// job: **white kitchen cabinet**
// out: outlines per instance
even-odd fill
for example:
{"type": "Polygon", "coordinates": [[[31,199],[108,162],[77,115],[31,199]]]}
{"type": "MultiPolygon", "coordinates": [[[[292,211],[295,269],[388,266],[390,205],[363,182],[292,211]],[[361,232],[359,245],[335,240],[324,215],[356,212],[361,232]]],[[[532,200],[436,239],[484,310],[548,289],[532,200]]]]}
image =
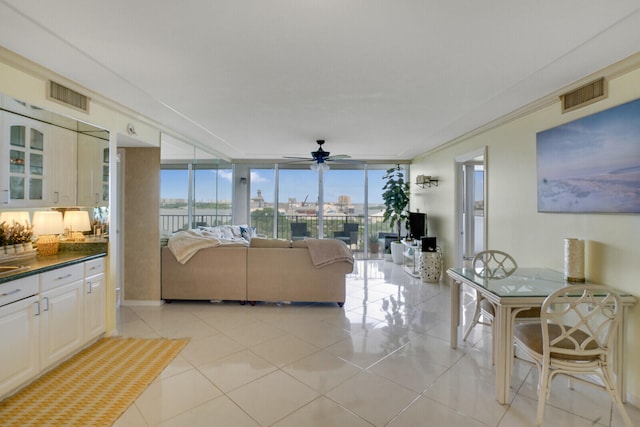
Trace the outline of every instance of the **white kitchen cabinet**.
{"type": "Polygon", "coordinates": [[[81,263],[40,274],[40,355],[41,369],[44,369],[71,354],[85,343],[84,336],[84,302],[83,281],[84,269],[81,263]]]}
{"type": "Polygon", "coordinates": [[[77,142],[78,146],[78,172],[77,177],[78,205],[83,206],[99,206],[107,204],[109,195],[108,192],[108,142],[101,139],[84,134],[79,133],[77,142]]]}
{"type": "Polygon", "coordinates": [[[106,283],[104,271],[104,258],[97,259],[85,262],[84,266],[85,270],[84,297],[84,323],[85,341],[89,341],[99,336],[105,332],[106,328],[106,283]]]}
{"type": "Polygon", "coordinates": [[[47,159],[48,169],[50,172],[50,179],[48,184],[47,199],[51,205],[60,206],[71,206],[76,205],[77,197],[77,133],[68,129],[54,126],[51,127],[50,140],[51,152],[47,159]]]}
{"type": "Polygon", "coordinates": [[[34,276],[0,284],[0,344],[0,386],[0,400],[10,391],[28,381],[39,373],[39,314],[38,277],[34,276]]]}
{"type": "Polygon", "coordinates": [[[1,112],[0,163],[2,167],[0,175],[0,206],[11,207],[34,207],[43,206],[46,202],[48,179],[50,179],[47,161],[50,150],[49,142],[50,125],[42,122],[6,112],[1,112]]]}
{"type": "Polygon", "coordinates": [[[106,301],[105,258],[101,257],[0,284],[0,349],[0,400],[9,395],[16,390],[56,364],[69,357],[89,343],[95,340],[106,331],[106,301]]]}

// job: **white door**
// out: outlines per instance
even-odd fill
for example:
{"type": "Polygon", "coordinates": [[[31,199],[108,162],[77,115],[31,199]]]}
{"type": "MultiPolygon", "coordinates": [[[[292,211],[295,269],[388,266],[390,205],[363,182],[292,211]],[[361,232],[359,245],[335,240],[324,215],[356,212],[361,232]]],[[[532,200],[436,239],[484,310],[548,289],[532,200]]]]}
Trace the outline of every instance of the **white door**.
{"type": "Polygon", "coordinates": [[[458,195],[456,228],[459,236],[457,243],[458,266],[463,266],[472,259],[474,254],[486,248],[486,235],[487,231],[486,220],[487,205],[486,200],[486,152],[485,148],[456,158],[456,166],[458,177],[457,193],[458,195]]]}

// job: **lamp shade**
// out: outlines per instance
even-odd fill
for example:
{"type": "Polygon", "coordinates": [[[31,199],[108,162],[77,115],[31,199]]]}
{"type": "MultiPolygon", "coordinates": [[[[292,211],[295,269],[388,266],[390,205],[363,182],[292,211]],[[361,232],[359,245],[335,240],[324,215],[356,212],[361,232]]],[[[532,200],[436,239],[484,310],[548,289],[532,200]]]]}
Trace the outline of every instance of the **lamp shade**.
{"type": "Polygon", "coordinates": [[[62,233],[64,229],[62,213],[55,211],[35,211],[33,220],[34,234],[39,235],[54,235],[62,233]]]}
{"type": "Polygon", "coordinates": [[[64,227],[70,231],[90,231],[91,228],[88,211],[77,210],[79,211],[66,211],[64,215],[64,227]]]}
{"type": "Polygon", "coordinates": [[[23,211],[8,211],[0,213],[0,223],[4,222],[9,225],[13,225],[15,223],[24,226],[32,225],[31,224],[30,216],[29,212],[23,211]]]}

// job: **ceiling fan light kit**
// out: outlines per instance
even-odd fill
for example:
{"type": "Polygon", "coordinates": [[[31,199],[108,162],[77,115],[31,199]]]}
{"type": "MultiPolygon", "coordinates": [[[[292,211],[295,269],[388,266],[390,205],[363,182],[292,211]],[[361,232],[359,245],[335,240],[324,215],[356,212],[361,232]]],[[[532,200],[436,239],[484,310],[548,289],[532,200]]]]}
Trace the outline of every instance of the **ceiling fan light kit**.
{"type": "Polygon", "coordinates": [[[314,163],[310,165],[310,169],[315,172],[322,171],[322,172],[326,172],[330,170],[330,166],[323,162],[318,162],[320,163],[314,163]]]}

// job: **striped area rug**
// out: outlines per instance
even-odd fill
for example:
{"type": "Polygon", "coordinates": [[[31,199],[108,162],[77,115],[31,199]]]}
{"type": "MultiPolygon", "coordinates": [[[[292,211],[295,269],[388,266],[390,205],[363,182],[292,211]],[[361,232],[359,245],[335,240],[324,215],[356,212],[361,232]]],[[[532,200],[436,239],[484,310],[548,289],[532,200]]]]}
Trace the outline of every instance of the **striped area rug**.
{"type": "Polygon", "coordinates": [[[177,355],[188,342],[188,339],[154,339],[120,338],[105,338],[74,356],[12,396],[0,402],[0,426],[111,426],[118,418],[177,355]]]}

